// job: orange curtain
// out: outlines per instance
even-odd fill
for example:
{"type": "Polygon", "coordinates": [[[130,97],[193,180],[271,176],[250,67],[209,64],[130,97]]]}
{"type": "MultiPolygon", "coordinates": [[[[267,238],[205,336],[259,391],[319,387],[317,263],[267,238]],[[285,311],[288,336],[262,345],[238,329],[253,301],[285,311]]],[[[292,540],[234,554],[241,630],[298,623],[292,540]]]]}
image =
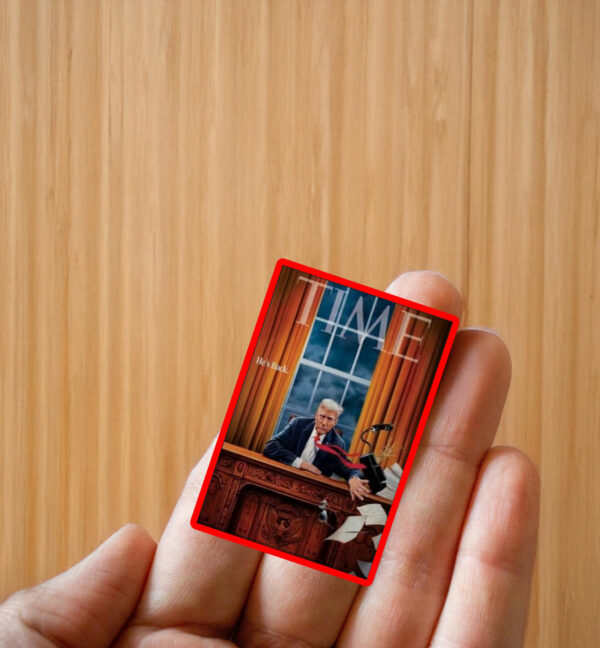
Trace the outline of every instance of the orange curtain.
{"type": "Polygon", "coordinates": [[[319,306],[324,290],[299,278],[310,279],[324,285],[325,280],[283,266],[275,288],[226,436],[226,441],[251,450],[260,451],[272,435],[297,365],[304,349],[311,326],[319,306]],[[259,358],[286,368],[287,373],[256,363],[259,358]],[[299,323],[300,319],[307,324],[299,323]],[[309,311],[304,310],[310,305],[309,311]]]}
{"type": "MultiPolygon", "coordinates": [[[[395,429],[390,433],[381,432],[374,447],[374,453],[379,456],[387,445],[392,451],[381,459],[381,466],[386,467],[398,462],[404,468],[433,377],[450,328],[450,322],[429,315],[431,323],[409,317],[409,323],[403,336],[400,348],[395,348],[398,338],[408,314],[427,316],[423,312],[397,305],[394,310],[383,346],[383,351],[378,359],[349,452],[362,454],[368,452],[368,447],[360,439],[360,433],[375,423],[392,423],[395,429]],[[417,358],[417,363],[402,357],[417,358]],[[423,340],[410,339],[409,335],[423,340]]],[[[372,444],[374,434],[366,436],[372,444]]]]}

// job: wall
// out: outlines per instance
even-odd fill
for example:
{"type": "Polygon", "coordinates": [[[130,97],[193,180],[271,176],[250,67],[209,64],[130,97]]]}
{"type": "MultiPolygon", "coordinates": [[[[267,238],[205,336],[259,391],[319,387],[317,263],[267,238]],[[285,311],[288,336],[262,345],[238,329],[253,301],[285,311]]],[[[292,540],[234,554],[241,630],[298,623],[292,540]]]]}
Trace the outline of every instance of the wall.
{"type": "Polygon", "coordinates": [[[403,269],[432,268],[446,274],[467,297],[466,325],[489,325],[501,333],[512,351],[514,378],[498,442],[514,444],[530,454],[541,471],[543,490],[541,530],[527,646],[598,646],[600,493],[596,469],[600,459],[598,374],[600,147],[600,6],[591,1],[421,2],[207,2],[121,1],[75,2],[6,0],[0,4],[0,155],[0,481],[1,487],[0,596],[46,578],[76,561],[125,521],[137,521],[158,537],[187,474],[219,428],[276,258],[287,257],[380,288],[403,269]]]}

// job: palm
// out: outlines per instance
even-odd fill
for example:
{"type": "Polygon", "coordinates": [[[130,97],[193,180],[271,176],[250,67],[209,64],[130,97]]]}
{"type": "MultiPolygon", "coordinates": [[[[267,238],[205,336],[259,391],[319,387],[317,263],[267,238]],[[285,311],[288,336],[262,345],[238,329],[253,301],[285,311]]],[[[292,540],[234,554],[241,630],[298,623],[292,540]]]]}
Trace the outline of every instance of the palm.
{"type": "MultiPolygon", "coordinates": [[[[459,333],[373,585],[365,587],[193,530],[188,522],[208,465],[208,453],[192,472],[160,543],[137,607],[116,642],[118,646],[307,646],[458,646],[519,646],[523,639],[537,528],[538,489],[536,472],[528,459],[512,448],[489,450],[497,428],[510,379],[510,362],[505,347],[497,336],[478,330],[466,330],[459,333]]],[[[412,273],[395,280],[389,291],[460,315],[460,297],[446,281],[433,274],[412,273]]],[[[107,645],[101,639],[83,645],[107,645]]]]}

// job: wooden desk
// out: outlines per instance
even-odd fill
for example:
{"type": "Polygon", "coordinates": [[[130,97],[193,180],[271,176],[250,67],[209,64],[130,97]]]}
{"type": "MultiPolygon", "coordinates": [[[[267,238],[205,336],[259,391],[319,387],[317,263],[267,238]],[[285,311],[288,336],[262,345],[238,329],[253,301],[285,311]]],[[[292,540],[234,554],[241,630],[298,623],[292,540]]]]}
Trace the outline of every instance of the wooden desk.
{"type": "MultiPolygon", "coordinates": [[[[347,572],[355,571],[357,560],[372,562],[375,551],[372,538],[381,532],[382,526],[365,526],[354,540],[344,544],[324,539],[334,531],[331,526],[319,521],[320,503],[325,499],[334,529],[340,526],[347,517],[358,513],[345,482],[311,474],[269,459],[260,454],[225,443],[214,471],[198,523],[322,564],[347,572]]],[[[391,501],[380,497],[371,496],[361,503],[380,503],[389,514],[391,501]]]]}

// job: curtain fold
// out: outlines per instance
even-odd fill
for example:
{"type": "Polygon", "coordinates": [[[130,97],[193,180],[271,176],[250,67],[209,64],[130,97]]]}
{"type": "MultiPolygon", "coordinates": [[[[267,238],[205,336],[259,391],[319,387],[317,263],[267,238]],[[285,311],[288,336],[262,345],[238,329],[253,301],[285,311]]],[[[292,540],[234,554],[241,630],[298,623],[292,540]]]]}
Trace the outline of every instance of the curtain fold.
{"type": "MultiPolygon", "coordinates": [[[[394,310],[386,335],[383,350],[378,359],[350,448],[349,453],[366,453],[370,448],[360,440],[360,433],[375,423],[392,423],[395,429],[390,433],[380,432],[372,451],[379,457],[387,446],[391,450],[381,458],[381,466],[386,467],[397,461],[404,468],[414,438],[431,383],[450,328],[450,322],[433,317],[429,323],[420,319],[409,318],[409,322],[401,338],[403,344],[396,349],[397,340],[408,314],[424,316],[422,312],[397,305],[394,310]],[[402,356],[419,359],[414,362],[402,356]],[[412,339],[409,335],[423,340],[412,339]]],[[[371,433],[366,437],[372,444],[375,435],[371,433]]]]}
{"type": "Polygon", "coordinates": [[[324,290],[318,286],[315,293],[314,285],[302,279],[309,279],[325,284],[325,280],[287,267],[282,267],[242,388],[227,432],[226,441],[248,449],[260,452],[272,435],[292,379],[306,343],[310,328],[319,306],[324,290]],[[258,363],[259,358],[286,368],[287,373],[258,363]],[[307,318],[305,308],[310,305],[307,318]],[[301,324],[299,320],[306,321],[308,325],[301,324]]]}

